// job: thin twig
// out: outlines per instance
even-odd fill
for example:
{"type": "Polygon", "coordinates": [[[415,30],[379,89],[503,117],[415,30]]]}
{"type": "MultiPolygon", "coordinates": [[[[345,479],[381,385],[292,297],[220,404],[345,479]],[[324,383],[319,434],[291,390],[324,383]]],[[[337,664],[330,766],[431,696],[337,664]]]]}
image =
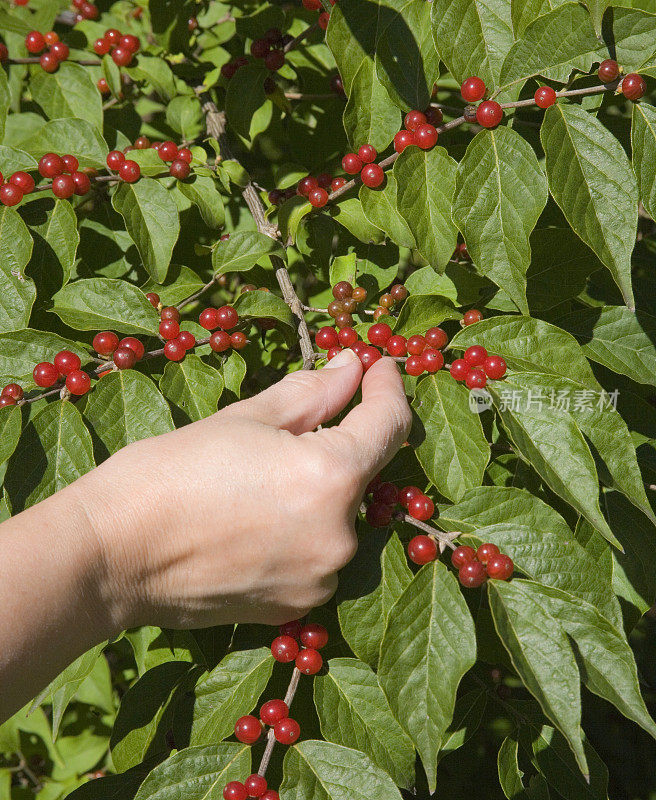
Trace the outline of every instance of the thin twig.
{"type": "MultiPolygon", "coordinates": [[[[270,728],[267,739],[267,743],[257,773],[264,777],[268,768],[276,741],[273,728],[270,728]]],[[[290,708],[296,692],[301,675],[301,673],[295,666],[292,675],[284,700],[289,709],[290,708]]]]}
{"type": "Polygon", "coordinates": [[[287,53],[294,49],[316,30],[318,29],[318,22],[316,22],[309,26],[283,48],[284,53],[287,53]]]}
{"type": "MultiPolygon", "coordinates": [[[[3,63],[20,65],[31,64],[40,64],[40,57],[36,56],[37,57],[17,57],[8,59],[3,63]]],[[[67,63],[72,63],[84,66],[102,66],[102,61],[95,59],[90,59],[86,60],[67,60],[67,63]]]]}

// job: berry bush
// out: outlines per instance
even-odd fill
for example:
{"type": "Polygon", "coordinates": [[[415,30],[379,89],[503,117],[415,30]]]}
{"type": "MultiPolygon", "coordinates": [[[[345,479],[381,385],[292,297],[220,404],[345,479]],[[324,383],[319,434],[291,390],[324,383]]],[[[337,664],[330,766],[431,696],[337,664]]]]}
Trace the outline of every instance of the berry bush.
{"type": "Polygon", "coordinates": [[[410,440],[364,495],[357,524],[360,546],[330,604],[277,630],[245,625],[186,631],[141,626],[82,655],[0,730],[0,796],[12,798],[158,800],[346,800],[418,798],[655,798],[656,520],[651,502],[656,485],[656,106],[656,4],[482,0],[99,1],[15,0],[0,9],[0,521],[49,496],[130,443],[201,419],[298,369],[319,369],[346,347],[354,349],[366,370],[385,354],[398,361],[415,416],[410,440]]]}

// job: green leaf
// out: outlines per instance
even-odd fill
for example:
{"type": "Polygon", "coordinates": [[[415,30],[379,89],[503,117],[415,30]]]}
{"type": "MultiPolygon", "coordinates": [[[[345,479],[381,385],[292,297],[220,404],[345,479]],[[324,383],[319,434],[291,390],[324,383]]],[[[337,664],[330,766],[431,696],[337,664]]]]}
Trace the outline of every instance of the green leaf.
{"type": "Polygon", "coordinates": [[[151,292],[159,294],[163,306],[176,305],[202,288],[205,282],[200,278],[196,272],[185,266],[171,264],[166,285],[158,284],[150,278],[140,289],[145,294],[151,292]]]}
{"type": "Polygon", "coordinates": [[[266,102],[264,83],[268,74],[265,68],[257,64],[251,64],[241,67],[230,81],[226,92],[225,105],[226,116],[229,124],[237,133],[248,139],[251,138],[251,129],[254,115],[266,102]]]}
{"type": "MultiPolygon", "coordinates": [[[[0,75],[0,142],[4,139],[6,121],[11,102],[11,93],[9,87],[5,70],[3,69],[0,75]]],[[[3,161],[3,169],[4,167],[4,159],[3,161]]]]}
{"type": "Polygon", "coordinates": [[[11,459],[6,480],[6,487],[11,499],[14,512],[27,508],[50,496],[71,483],[95,467],[91,437],[77,408],[69,401],[55,401],[45,406],[27,426],[11,459]]]}
{"type": "Polygon", "coordinates": [[[278,320],[288,327],[294,329],[293,316],[289,307],[282,299],[272,293],[259,290],[254,290],[240,295],[234,302],[234,307],[239,313],[240,317],[269,318],[278,320]]]}
{"type": "Polygon", "coordinates": [[[165,739],[173,711],[172,701],[182,682],[189,672],[190,666],[189,662],[170,661],[151,668],[133,684],[123,696],[113,728],[110,743],[113,764],[117,770],[124,771],[151,757],[166,754],[169,748],[165,739]]]}
{"type": "Polygon", "coordinates": [[[503,356],[511,370],[531,371],[553,376],[564,376],[584,386],[599,390],[599,386],[585,357],[573,336],[557,327],[541,320],[518,316],[497,316],[463,328],[450,340],[449,349],[464,350],[472,344],[482,344],[488,351],[503,356]]]}
{"type": "Polygon", "coordinates": [[[415,237],[417,248],[431,266],[443,272],[454,251],[457,239],[457,230],[451,218],[451,205],[455,189],[456,163],[443,147],[436,147],[427,152],[416,147],[408,147],[400,155],[394,165],[394,175],[398,183],[397,198],[398,210],[415,237]]]}
{"type": "Polygon", "coordinates": [[[168,406],[166,402],[151,379],[139,372],[132,370],[121,370],[104,374],[96,384],[85,408],[85,415],[109,453],[113,453],[133,442],[173,430],[174,426],[168,406]]]}
{"type": "Polygon", "coordinates": [[[407,788],[413,785],[415,773],[415,752],[412,742],[394,718],[386,699],[371,668],[357,659],[337,658],[328,662],[328,673],[315,677],[314,686],[314,699],[320,721],[322,734],[326,740],[363,752],[379,767],[389,775],[398,786],[407,788]]]}
{"type": "Polygon", "coordinates": [[[70,201],[54,198],[44,199],[28,203],[23,210],[23,217],[30,228],[34,241],[34,247],[30,267],[31,274],[38,274],[43,284],[58,288],[69,281],[75,264],[77,250],[80,240],[77,216],[70,201]]]}
{"type": "Polygon", "coordinates": [[[76,343],[49,332],[28,329],[8,333],[0,335],[0,384],[5,385],[10,382],[17,382],[26,390],[34,388],[33,371],[35,364],[46,361],[52,362],[57,353],[65,349],[70,350],[80,356],[83,364],[89,363],[89,354],[76,343]]]}
{"type": "Polygon", "coordinates": [[[278,212],[278,223],[282,240],[286,242],[288,241],[297,242],[299,232],[299,228],[305,217],[309,215],[313,210],[312,205],[304,197],[296,195],[283,203],[278,212]]]}
{"type": "Polygon", "coordinates": [[[396,533],[392,535],[379,556],[380,548],[374,553],[369,552],[372,546],[377,546],[373,535],[364,534],[356,557],[343,571],[338,598],[338,615],[342,634],[354,653],[375,669],[378,663],[380,647],[390,609],[410,583],[413,575],[408,565],[405,550],[396,533]],[[380,570],[373,570],[371,566],[374,556],[380,560],[380,570]],[[364,578],[366,585],[360,590],[364,578]]]}
{"type": "Polygon", "coordinates": [[[159,316],[142,291],[124,280],[105,278],[90,278],[76,281],[62,288],[53,298],[54,305],[51,310],[67,325],[78,330],[100,330],[111,329],[129,334],[156,335],[158,331],[159,316]]]}
{"type": "Polygon", "coordinates": [[[274,662],[269,648],[263,647],[258,649],[232,652],[222,659],[218,666],[202,678],[195,687],[195,701],[191,734],[191,745],[220,741],[233,733],[235,721],[242,715],[250,713],[257,703],[271,676],[274,662]]]}
{"type": "Polygon", "coordinates": [[[34,101],[42,108],[48,118],[54,119],[78,118],[86,121],[92,126],[102,132],[103,115],[102,108],[102,99],[89,69],[74,63],[66,62],[59,65],[56,72],[50,74],[40,69],[33,73],[30,82],[30,87],[34,101]]]}
{"type": "Polygon", "coordinates": [[[426,474],[441,494],[454,501],[460,500],[468,489],[481,484],[490,455],[490,449],[482,428],[480,416],[470,410],[467,400],[467,390],[443,370],[419,381],[412,406],[423,428],[415,435],[422,440],[416,446],[416,455],[426,474]]]}
{"type": "Polygon", "coordinates": [[[621,145],[593,114],[576,105],[555,104],[546,111],[540,134],[546,157],[546,169],[551,193],[575,232],[591,247],[610,271],[628,306],[633,310],[634,304],[631,282],[631,256],[635,243],[638,207],[638,190],[631,166],[621,145]]]}
{"type": "Polygon", "coordinates": [[[15,406],[11,406],[0,409],[0,466],[4,464],[14,452],[19,441],[22,429],[21,416],[21,411],[19,407],[15,406]]]}
{"type": "Polygon", "coordinates": [[[241,396],[241,385],[246,375],[247,369],[244,359],[237,351],[232,351],[223,362],[222,367],[223,380],[226,389],[231,392],[238,398],[241,396]]]}
{"type": "Polygon", "coordinates": [[[187,800],[221,800],[224,785],[234,780],[243,781],[251,769],[251,747],[238,743],[222,743],[199,747],[189,747],[174,754],[150,772],[136,794],[135,800],[176,800],[182,796],[187,800]]]}
{"type": "Polygon", "coordinates": [[[640,197],[644,207],[654,220],[656,216],[656,108],[646,103],[634,103],[632,113],[631,141],[632,149],[632,165],[636,176],[640,197]]]}
{"type": "Polygon", "coordinates": [[[216,182],[212,177],[197,175],[192,179],[178,182],[177,187],[189,200],[197,206],[204,222],[210,227],[217,229],[223,227],[225,220],[225,211],[222,197],[218,190],[216,182]]]}
{"type": "Polygon", "coordinates": [[[485,692],[480,690],[473,690],[463,695],[456,701],[452,723],[447,730],[439,755],[440,760],[461,747],[475,734],[479,727],[487,704],[487,696],[485,692]]]}
{"type": "Polygon", "coordinates": [[[583,774],[589,773],[581,735],[581,714],[580,679],[575,657],[567,638],[559,624],[525,588],[523,581],[516,579],[510,582],[490,581],[488,585],[488,596],[495,627],[523,683],[540,704],[545,714],[566,737],[583,774]]]}
{"type": "Polygon", "coordinates": [[[386,89],[379,80],[372,60],[364,59],[354,77],[350,89],[349,98],[345,107],[343,117],[344,126],[351,147],[355,150],[362,145],[369,143],[379,151],[385,150],[392,140],[401,125],[401,115],[399,110],[392,102],[386,89]]]}
{"type": "Polygon", "coordinates": [[[212,257],[212,263],[215,274],[220,275],[230,272],[243,272],[249,270],[264,258],[273,254],[282,255],[283,249],[279,242],[264,234],[251,231],[239,231],[232,234],[228,240],[218,242],[213,250],[212,257]]]}
{"type": "Polygon", "coordinates": [[[479,272],[489,278],[505,291],[522,312],[528,314],[526,295],[526,273],[531,261],[530,235],[546,203],[548,196],[547,182],[531,146],[511,128],[503,126],[491,131],[481,131],[471,142],[458,168],[453,209],[453,219],[463,234],[471,257],[479,272]]]}
{"type": "Polygon", "coordinates": [[[219,399],[223,390],[223,382],[220,372],[206,364],[196,354],[187,354],[183,361],[178,363],[170,362],[165,366],[164,373],[160,381],[160,389],[167,398],[185,413],[190,421],[197,421],[216,412],[219,399]]]}
{"type": "Polygon", "coordinates": [[[177,93],[175,78],[170,66],[164,58],[152,56],[141,52],[137,61],[134,66],[129,68],[128,74],[136,80],[143,80],[149,83],[155,91],[165,101],[171,100],[177,93]]]}
{"type": "MultiPolygon", "coordinates": [[[[102,74],[106,81],[113,97],[120,99],[122,94],[123,87],[120,69],[108,52],[102,58],[102,65],[101,63],[102,74]]],[[[95,93],[99,94],[97,88],[95,93]]]]}
{"type": "Polygon", "coordinates": [[[618,7],[614,5],[612,17],[613,38],[612,42],[615,49],[615,57],[623,66],[624,74],[635,71],[641,72],[643,67],[654,63],[656,48],[654,44],[656,32],[656,8],[650,0],[646,2],[622,0],[622,5],[635,7],[618,7]],[[641,9],[641,4],[645,9],[641,9]]]}
{"type": "Polygon", "coordinates": [[[513,44],[513,36],[511,24],[511,5],[509,0],[494,0],[487,2],[480,0],[438,0],[432,4],[433,34],[437,51],[458,84],[474,74],[482,78],[489,87],[499,86],[499,76],[504,58],[513,44]]]}
{"type": "Polygon", "coordinates": [[[134,184],[121,184],[114,193],[112,200],[113,207],[124,217],[127,230],[135,244],[147,271],[157,282],[163,282],[167,274],[172,253],[180,231],[179,214],[173,198],[166,189],[153,179],[144,177],[134,184]]]}
{"type": "MultiPolygon", "coordinates": [[[[22,150],[4,145],[0,145],[0,160],[5,174],[9,175],[17,171],[31,171],[37,169],[37,161],[30,155],[22,150]]],[[[0,119],[1,117],[1,93],[0,95],[0,119]]],[[[0,139],[2,130],[0,122],[0,139]]],[[[3,89],[0,84],[0,94],[3,89]]]]}
{"type": "Polygon", "coordinates": [[[462,315],[455,309],[452,302],[439,295],[416,293],[409,296],[402,307],[394,327],[394,333],[409,337],[415,334],[425,333],[430,327],[442,325],[443,321],[460,319],[462,315]]]}
{"type": "Polygon", "coordinates": [[[316,740],[305,740],[290,748],[285,755],[283,770],[283,779],[280,789],[281,800],[369,800],[374,797],[378,800],[401,800],[401,795],[390,777],[378,767],[363,753],[333,743],[316,740]]]}
{"type": "Polygon", "coordinates": [[[528,800],[522,779],[525,774],[519,769],[518,755],[519,745],[517,739],[509,736],[503,740],[497,756],[497,764],[499,780],[502,790],[505,796],[508,800],[528,800]]]}
{"type": "Polygon", "coordinates": [[[24,329],[28,325],[32,307],[36,297],[36,288],[33,281],[25,276],[24,271],[30,259],[33,245],[29,230],[16,210],[2,205],[0,209],[0,333],[24,329]]]}
{"type": "Polygon", "coordinates": [[[198,138],[203,130],[203,116],[200,101],[196,96],[190,96],[178,95],[169,102],[166,107],[166,120],[169,126],[175,131],[186,141],[192,141],[198,138]]]}
{"type": "Polygon", "coordinates": [[[600,59],[604,49],[596,35],[589,13],[578,3],[565,3],[535,19],[525,28],[520,39],[510,49],[501,67],[500,82],[504,86],[522,83],[532,76],[539,75],[564,83],[573,70],[588,72],[593,62],[600,59]],[[552,45],[558,41],[558,48],[552,45]]]}
{"type": "Polygon", "coordinates": [[[379,681],[395,716],[410,736],[418,750],[426,772],[431,793],[435,790],[437,756],[453,716],[457,690],[460,680],[476,661],[476,643],[473,621],[454,575],[438,560],[421,569],[391,609],[382,646],[378,673],[379,681]]]}
{"type": "Polygon", "coordinates": [[[611,703],[626,717],[634,721],[656,739],[656,724],[648,712],[640,691],[636,665],[633,653],[620,627],[615,626],[600,614],[597,609],[558,589],[535,584],[529,581],[522,581],[522,588],[533,594],[535,598],[561,625],[565,631],[574,641],[584,667],[582,678],[589,690],[611,703]]]}
{"type": "Polygon", "coordinates": [[[53,120],[44,125],[28,138],[21,142],[21,148],[28,153],[38,159],[48,152],[66,153],[70,152],[75,153],[81,167],[93,167],[105,169],[108,150],[107,144],[95,128],[85,120],[69,118],[53,120]]]}
{"type": "Polygon", "coordinates": [[[401,247],[415,248],[415,242],[413,234],[405,221],[400,215],[397,209],[397,184],[393,173],[387,172],[384,185],[379,189],[374,190],[362,185],[360,189],[359,196],[363,211],[368,220],[376,227],[384,231],[387,237],[401,247]]]}

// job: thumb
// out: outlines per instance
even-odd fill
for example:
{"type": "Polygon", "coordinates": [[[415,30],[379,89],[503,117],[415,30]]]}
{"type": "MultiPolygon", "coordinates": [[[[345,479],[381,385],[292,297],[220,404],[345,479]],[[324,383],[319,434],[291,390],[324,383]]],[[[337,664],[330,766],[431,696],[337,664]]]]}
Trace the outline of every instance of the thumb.
{"type": "Polygon", "coordinates": [[[320,371],[299,371],[292,373],[256,396],[233,406],[234,411],[268,425],[287,430],[294,434],[299,434],[314,430],[319,425],[331,419],[344,408],[354,395],[359,386],[362,375],[362,365],[357,355],[351,349],[344,349],[320,371]]]}

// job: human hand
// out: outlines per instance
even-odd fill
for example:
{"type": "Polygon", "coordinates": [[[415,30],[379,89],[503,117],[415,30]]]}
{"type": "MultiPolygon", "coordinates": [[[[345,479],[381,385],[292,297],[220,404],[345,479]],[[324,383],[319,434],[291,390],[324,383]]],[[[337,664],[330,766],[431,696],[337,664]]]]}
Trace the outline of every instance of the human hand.
{"type": "Polygon", "coordinates": [[[393,456],[407,436],[412,419],[396,364],[388,358],[375,363],[362,380],[362,401],[336,427],[313,430],[334,417],[353,398],[362,377],[361,361],[347,349],[319,371],[293,373],[257,396],[232,405],[210,417],[168,434],[140,441],[123,449],[81,481],[97,483],[97,487],[82,487],[86,493],[112,486],[112,501],[98,512],[95,525],[108,564],[104,592],[115,630],[142,624],[187,628],[235,622],[280,623],[306,614],[310,609],[327,601],[337,588],[337,573],[353,556],[358,545],[353,523],[367,483],[393,456]]]}

